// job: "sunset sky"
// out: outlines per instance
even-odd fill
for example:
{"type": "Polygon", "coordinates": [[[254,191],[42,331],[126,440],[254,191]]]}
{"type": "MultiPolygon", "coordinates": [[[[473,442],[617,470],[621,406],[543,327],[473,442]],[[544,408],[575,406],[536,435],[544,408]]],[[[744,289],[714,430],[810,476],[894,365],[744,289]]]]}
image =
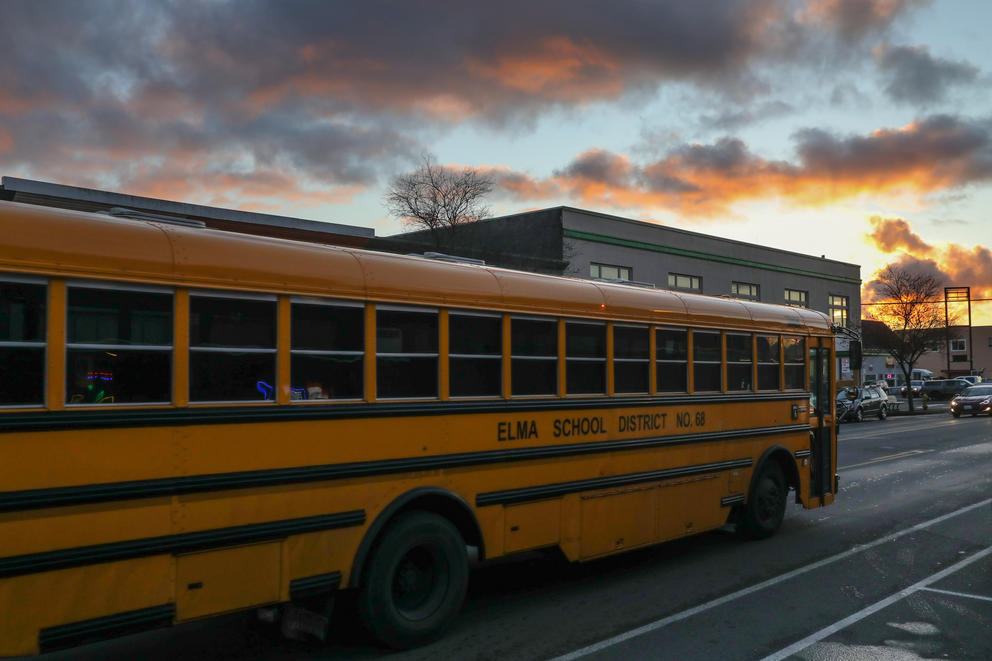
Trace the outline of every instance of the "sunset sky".
{"type": "MultiPolygon", "coordinates": [[[[169,199],[372,227],[381,236],[404,228],[387,216],[381,198],[391,176],[412,169],[427,151],[441,164],[485,170],[498,182],[489,204],[495,215],[563,204],[860,264],[866,287],[883,266],[896,262],[940,275],[948,285],[971,286],[974,298],[992,298],[992,68],[990,0],[698,0],[345,2],[4,0],[0,29],[0,174],[169,199]]],[[[992,324],[992,303],[975,305],[974,323],[992,324]]]]}

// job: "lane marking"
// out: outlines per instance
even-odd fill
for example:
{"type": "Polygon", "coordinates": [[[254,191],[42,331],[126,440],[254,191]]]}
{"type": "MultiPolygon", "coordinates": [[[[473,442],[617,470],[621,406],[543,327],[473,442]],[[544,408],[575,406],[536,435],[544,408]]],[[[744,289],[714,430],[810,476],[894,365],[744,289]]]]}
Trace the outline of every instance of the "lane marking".
{"type": "Polygon", "coordinates": [[[888,597],[830,625],[785,648],[766,657],[761,661],[781,661],[807,648],[813,644],[833,634],[838,632],[878,611],[907,597],[933,583],[944,578],[985,557],[992,554],[992,547],[987,547],[973,555],[902,590],[893,594],[888,597]]]}
{"type": "Polygon", "coordinates": [[[838,467],[838,470],[843,470],[865,466],[886,461],[934,452],[934,450],[911,450],[904,452],[880,457],[864,462],[851,465],[838,467]]]}
{"type": "MultiPolygon", "coordinates": [[[[853,431],[849,433],[841,432],[838,436],[838,442],[849,440],[860,440],[870,438],[875,438],[890,435],[904,433],[909,430],[900,429],[860,432],[853,431]]],[[[914,426],[911,431],[922,431],[936,429],[946,427],[955,422],[955,419],[949,419],[939,424],[925,425],[914,426]]]]}
{"type": "Polygon", "coordinates": [[[945,590],[934,588],[925,587],[920,589],[922,591],[933,592],[948,595],[967,598],[975,599],[992,602],[992,597],[980,595],[945,590]]]}
{"type": "Polygon", "coordinates": [[[670,624],[683,620],[796,577],[847,558],[870,549],[992,503],[992,498],[989,498],[870,542],[855,546],[848,550],[761,582],[694,607],[649,623],[593,644],[551,659],[551,661],[570,661],[578,659],[662,628],[670,624]]]}

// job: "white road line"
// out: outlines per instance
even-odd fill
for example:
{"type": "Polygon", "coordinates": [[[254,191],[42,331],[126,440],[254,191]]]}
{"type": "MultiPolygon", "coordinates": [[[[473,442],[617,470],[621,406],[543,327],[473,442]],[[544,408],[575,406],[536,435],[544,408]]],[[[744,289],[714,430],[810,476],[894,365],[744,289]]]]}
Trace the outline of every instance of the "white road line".
{"type": "Polygon", "coordinates": [[[648,633],[751,594],[857,554],[874,547],[884,544],[978,508],[992,504],[992,498],[990,498],[918,524],[906,529],[852,548],[848,550],[761,582],[694,607],[674,614],[604,640],[554,658],[550,661],[570,661],[581,658],[648,633]]]}
{"type": "Polygon", "coordinates": [[[935,450],[912,450],[904,452],[880,457],[864,462],[851,465],[838,467],[838,470],[844,470],[873,464],[881,462],[923,454],[933,452],[935,450]]]}
{"type": "Polygon", "coordinates": [[[981,551],[922,580],[917,583],[863,609],[765,658],[761,661],[780,661],[789,657],[817,642],[857,622],[890,605],[907,597],[933,583],[944,578],[985,557],[992,554],[992,547],[987,547],[981,551]]]}
{"type": "Polygon", "coordinates": [[[992,597],[985,596],[938,589],[926,587],[921,589],[921,591],[933,592],[948,595],[980,600],[992,602],[992,597]]]}

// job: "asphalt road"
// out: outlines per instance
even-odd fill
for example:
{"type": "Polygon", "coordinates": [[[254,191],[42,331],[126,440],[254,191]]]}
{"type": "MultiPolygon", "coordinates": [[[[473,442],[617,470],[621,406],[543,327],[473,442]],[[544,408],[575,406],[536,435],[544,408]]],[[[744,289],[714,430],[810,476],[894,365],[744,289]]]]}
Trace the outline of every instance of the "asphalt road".
{"type": "MultiPolygon", "coordinates": [[[[387,656],[397,661],[447,659],[491,660],[570,659],[804,659],[808,660],[941,658],[985,661],[992,655],[992,419],[929,415],[842,425],[839,444],[840,494],[834,506],[809,512],[791,504],[781,531],[771,539],[747,543],[726,532],[714,532],[591,563],[571,565],[552,555],[533,555],[476,569],[463,613],[444,639],[428,647],[387,656]]],[[[365,640],[350,617],[337,618],[334,641],[322,648],[261,635],[240,615],[151,632],[45,656],[50,661],[90,659],[125,660],[372,659],[387,655],[365,640]]]]}

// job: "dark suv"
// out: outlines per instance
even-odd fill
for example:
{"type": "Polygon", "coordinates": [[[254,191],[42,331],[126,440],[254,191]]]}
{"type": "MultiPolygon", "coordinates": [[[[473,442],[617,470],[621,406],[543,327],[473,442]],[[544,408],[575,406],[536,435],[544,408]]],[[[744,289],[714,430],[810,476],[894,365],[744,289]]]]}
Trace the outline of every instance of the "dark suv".
{"type": "Polygon", "coordinates": [[[925,381],[920,391],[921,395],[925,395],[932,400],[945,400],[950,399],[972,385],[967,380],[961,379],[940,379],[936,380],[925,381]]]}
{"type": "Polygon", "coordinates": [[[861,422],[867,415],[875,415],[881,420],[885,420],[888,414],[888,399],[885,391],[876,385],[867,385],[862,387],[852,386],[840,389],[837,394],[837,417],[839,421],[850,421],[861,422]]]}

